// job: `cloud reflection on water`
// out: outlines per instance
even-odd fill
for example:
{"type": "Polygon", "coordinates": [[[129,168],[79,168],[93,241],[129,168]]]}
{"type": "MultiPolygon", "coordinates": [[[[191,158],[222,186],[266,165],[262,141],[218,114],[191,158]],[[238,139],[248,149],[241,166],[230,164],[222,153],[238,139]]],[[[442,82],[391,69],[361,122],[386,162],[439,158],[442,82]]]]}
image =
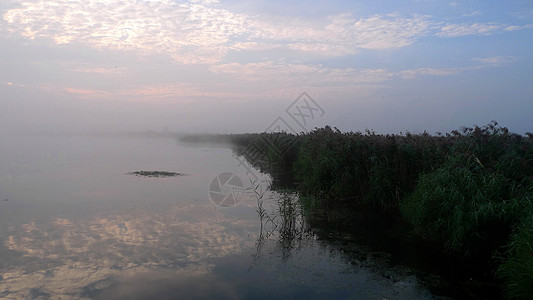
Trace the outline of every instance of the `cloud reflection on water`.
{"type": "Polygon", "coordinates": [[[147,211],[125,214],[97,215],[78,220],[57,217],[53,222],[41,223],[33,221],[22,225],[7,237],[4,245],[10,250],[20,252],[24,254],[26,264],[14,266],[2,274],[0,285],[0,295],[10,298],[33,298],[37,292],[55,297],[79,297],[85,289],[94,289],[95,283],[104,282],[113,276],[142,273],[168,267],[174,268],[178,272],[194,274],[200,272],[207,273],[211,267],[205,263],[205,259],[239,253],[253,245],[254,238],[246,238],[255,235],[257,225],[255,220],[248,221],[244,219],[227,219],[211,205],[176,205],[163,213],[156,214],[147,211]],[[239,233],[233,228],[239,228],[239,233]]]}

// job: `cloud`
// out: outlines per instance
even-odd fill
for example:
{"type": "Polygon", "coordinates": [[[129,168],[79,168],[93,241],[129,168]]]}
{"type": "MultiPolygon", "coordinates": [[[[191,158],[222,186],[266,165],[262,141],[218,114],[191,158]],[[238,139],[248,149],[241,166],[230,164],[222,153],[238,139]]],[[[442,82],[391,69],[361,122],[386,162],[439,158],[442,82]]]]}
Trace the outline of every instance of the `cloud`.
{"type": "Polygon", "coordinates": [[[302,52],[307,52],[320,55],[327,56],[341,56],[355,53],[356,52],[355,48],[352,49],[348,47],[340,45],[335,45],[324,43],[292,43],[287,45],[289,49],[302,52]]]}
{"type": "Polygon", "coordinates": [[[161,53],[168,53],[177,61],[184,63],[210,63],[220,60],[225,54],[227,50],[226,44],[232,36],[244,33],[246,18],[241,15],[230,13],[229,11],[212,7],[213,3],[209,1],[200,1],[177,3],[173,1],[141,1],[111,0],[103,2],[94,0],[82,1],[50,0],[45,2],[39,1],[25,1],[20,3],[22,7],[9,10],[4,15],[4,19],[9,25],[12,32],[17,33],[29,39],[44,37],[52,39],[56,44],[81,43],[99,49],[135,50],[144,54],[161,53]]]}
{"type": "Polygon", "coordinates": [[[520,60],[520,58],[512,56],[496,56],[496,57],[476,58],[472,59],[474,60],[482,63],[483,64],[493,66],[498,66],[510,64],[520,60]]]}
{"type": "Polygon", "coordinates": [[[260,29],[252,35],[262,39],[284,41],[290,44],[293,49],[301,49],[305,51],[317,51],[327,54],[337,55],[355,52],[359,49],[383,49],[404,47],[412,43],[418,38],[426,34],[430,27],[429,18],[424,16],[415,16],[411,18],[404,18],[393,15],[376,15],[366,18],[355,19],[349,14],[342,14],[335,16],[330,16],[324,25],[309,22],[297,21],[278,24],[270,24],[262,22],[260,29]]]}
{"type": "Polygon", "coordinates": [[[189,102],[191,97],[204,96],[210,97],[223,95],[220,93],[214,93],[207,91],[201,91],[201,89],[191,84],[171,83],[166,84],[147,84],[138,86],[128,86],[112,91],[100,89],[91,89],[67,86],[61,87],[45,86],[41,87],[46,90],[71,94],[81,99],[122,100],[127,99],[128,103],[138,101],[144,102],[149,101],[167,101],[171,100],[174,102],[189,102]]]}
{"type": "Polygon", "coordinates": [[[484,14],[480,11],[468,11],[470,12],[463,13],[462,16],[467,17],[471,17],[480,15],[484,14]]]}
{"type": "Polygon", "coordinates": [[[303,64],[277,63],[270,61],[265,62],[244,64],[238,63],[230,63],[213,66],[209,69],[216,74],[222,74],[231,75],[247,82],[255,82],[262,85],[267,82],[270,85],[280,87],[289,86],[295,84],[301,85],[320,86],[334,84],[353,84],[374,83],[383,81],[394,75],[383,69],[325,68],[327,67],[303,64]]]}
{"type": "Polygon", "coordinates": [[[465,71],[469,71],[496,65],[505,62],[512,62],[513,57],[496,57],[498,58],[479,59],[475,59],[484,64],[468,67],[442,68],[434,68],[426,67],[422,68],[393,71],[381,68],[371,69],[339,68],[327,68],[322,66],[318,66],[301,64],[283,64],[270,61],[266,62],[245,64],[235,63],[224,64],[211,67],[210,70],[217,74],[225,74],[234,76],[242,80],[250,83],[257,82],[263,84],[267,82],[276,86],[289,85],[295,83],[290,81],[298,80],[299,85],[305,84],[312,86],[333,85],[337,84],[344,85],[359,85],[374,84],[386,81],[395,78],[411,79],[422,76],[446,76],[455,75],[465,71]]]}
{"type": "Polygon", "coordinates": [[[370,18],[358,20],[352,27],[354,35],[361,48],[376,49],[397,48],[406,46],[410,44],[415,40],[429,32],[430,23],[427,17],[401,18],[393,18],[385,19],[379,16],[375,16],[370,18]]]}
{"type": "Polygon", "coordinates": [[[521,25],[510,25],[494,23],[476,23],[472,24],[447,24],[441,27],[440,31],[439,31],[436,36],[448,38],[453,37],[457,37],[471,35],[489,35],[499,33],[506,31],[511,31],[524,30],[528,29],[533,28],[533,24],[521,25]]]}
{"type": "Polygon", "coordinates": [[[236,50],[252,50],[254,51],[269,50],[277,48],[281,48],[283,46],[280,44],[273,43],[255,42],[238,42],[231,47],[231,49],[236,50]]]}
{"type": "Polygon", "coordinates": [[[111,90],[70,86],[42,86],[46,90],[70,94],[83,99],[104,99],[138,101],[192,102],[197,97],[236,99],[248,99],[260,97],[267,97],[286,91],[282,97],[291,96],[295,93],[294,89],[311,88],[316,92],[342,88],[366,87],[373,89],[387,81],[397,78],[406,79],[413,79],[425,76],[449,76],[490,67],[497,67],[518,61],[519,58],[511,56],[497,56],[499,57],[476,58],[472,59],[480,64],[463,67],[440,68],[426,67],[393,71],[383,68],[332,68],[319,65],[268,61],[248,63],[230,63],[213,65],[206,71],[218,77],[218,82],[213,82],[207,87],[201,82],[194,81],[186,82],[148,83],[122,86],[111,90]]]}
{"type": "Polygon", "coordinates": [[[273,91],[282,90],[289,90],[295,86],[311,90],[315,93],[327,94],[333,90],[342,90],[347,91],[356,89],[361,92],[361,88],[368,91],[386,87],[388,81],[395,79],[409,80],[429,76],[451,76],[459,74],[503,65],[515,62],[518,58],[510,56],[501,56],[486,58],[475,58],[476,64],[469,66],[441,68],[425,67],[400,70],[391,70],[383,68],[330,68],[320,65],[281,63],[270,61],[244,64],[238,63],[221,64],[210,67],[210,71],[218,75],[228,76],[234,82],[240,82],[250,88],[255,88],[263,95],[270,95],[273,91]]]}
{"type": "Polygon", "coordinates": [[[452,37],[470,35],[485,35],[508,31],[528,29],[531,25],[509,25],[496,23],[450,24],[437,22],[434,17],[422,15],[379,14],[360,17],[347,13],[314,18],[256,15],[232,12],[216,1],[94,0],[84,1],[52,0],[48,1],[18,0],[19,5],[6,9],[3,17],[6,30],[10,31],[12,36],[22,36],[28,39],[39,39],[39,47],[43,39],[59,45],[72,44],[68,47],[47,47],[49,51],[58,51],[52,62],[30,60],[23,62],[31,65],[32,70],[48,70],[52,75],[44,81],[39,77],[30,82],[31,76],[6,77],[1,85],[6,87],[7,81],[50,90],[57,94],[85,99],[124,100],[136,102],[192,102],[199,98],[250,99],[265,98],[284,92],[283,98],[290,97],[304,89],[318,93],[335,89],[347,91],[384,87],[391,79],[410,79],[425,76],[450,76],[475,69],[497,66],[513,60],[509,57],[479,58],[476,66],[468,67],[447,66],[443,68],[434,68],[430,65],[418,65],[400,70],[392,70],[378,60],[369,63],[374,67],[358,68],[356,60],[345,60],[343,67],[322,65],[316,63],[325,58],[345,57],[370,50],[396,49],[408,46],[427,36],[452,37]],[[84,52],[82,59],[61,56],[64,48],[77,53],[84,52]],[[100,51],[86,51],[89,47],[100,51]],[[169,64],[172,60],[182,65],[169,64]]]}
{"type": "Polygon", "coordinates": [[[489,35],[494,33],[499,32],[505,28],[505,25],[500,24],[488,23],[477,23],[473,24],[448,24],[442,27],[439,33],[437,33],[437,36],[442,37],[456,37],[470,35],[489,35]]]}
{"type": "Polygon", "coordinates": [[[517,26],[519,25],[513,25],[505,27],[504,31],[514,31],[528,29],[533,28],[533,24],[526,24],[528,25],[523,25],[517,26]]]}
{"type": "Polygon", "coordinates": [[[0,81],[0,86],[18,87],[25,87],[25,84],[21,84],[14,82],[9,81],[9,82],[4,81],[0,81]]]}
{"type": "Polygon", "coordinates": [[[87,66],[85,67],[73,68],[72,71],[82,73],[92,74],[107,75],[111,75],[122,74],[124,70],[122,70],[117,67],[105,67],[91,66],[87,66]]]}
{"type": "Polygon", "coordinates": [[[404,70],[397,73],[400,77],[406,79],[412,79],[421,76],[445,76],[454,75],[466,70],[468,70],[464,68],[420,68],[416,69],[404,70]]]}
{"type": "Polygon", "coordinates": [[[218,1],[146,1],[117,0],[99,1],[95,0],[83,1],[54,0],[46,1],[25,1],[19,0],[19,7],[7,10],[3,16],[8,31],[12,34],[20,35],[28,39],[47,38],[59,45],[76,43],[86,45],[98,49],[110,49],[136,52],[143,55],[152,54],[169,54],[175,61],[186,64],[214,64],[220,62],[230,50],[268,50],[282,47],[293,51],[317,53],[329,57],[356,53],[358,49],[386,49],[403,47],[413,43],[418,38],[426,34],[430,25],[429,18],[424,16],[404,17],[393,15],[377,15],[357,19],[347,13],[320,19],[303,19],[283,17],[275,19],[232,12],[222,8],[218,1]]]}

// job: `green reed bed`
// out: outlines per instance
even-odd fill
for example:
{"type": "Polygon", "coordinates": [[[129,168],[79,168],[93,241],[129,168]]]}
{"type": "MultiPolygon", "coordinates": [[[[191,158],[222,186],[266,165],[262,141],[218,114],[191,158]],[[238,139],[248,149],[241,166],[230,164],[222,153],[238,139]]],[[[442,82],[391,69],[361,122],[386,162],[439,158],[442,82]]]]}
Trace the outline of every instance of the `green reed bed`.
{"type": "Polygon", "coordinates": [[[450,251],[463,253],[468,256],[483,257],[496,257],[499,265],[496,273],[505,283],[506,294],[509,298],[526,299],[533,297],[533,231],[531,220],[533,213],[533,140],[529,134],[525,137],[509,133],[507,129],[491,124],[482,128],[466,128],[446,156],[444,163],[434,171],[420,175],[415,191],[400,202],[400,208],[403,215],[414,226],[414,230],[424,238],[439,241],[450,251]]]}
{"type": "Polygon", "coordinates": [[[501,264],[497,271],[498,275],[504,279],[504,292],[506,297],[510,299],[531,299],[533,292],[533,216],[529,215],[527,219],[523,222],[517,225],[506,247],[506,252],[500,258],[501,264]]]}
{"type": "Polygon", "coordinates": [[[275,183],[278,176],[289,174],[294,181],[302,203],[308,212],[322,214],[343,210],[357,209],[357,204],[367,204],[381,208],[385,211],[410,223],[414,234],[421,238],[440,243],[446,251],[485,261],[494,266],[495,274],[503,281],[505,294],[510,299],[532,299],[533,293],[533,135],[522,136],[515,134],[493,122],[483,127],[464,128],[442,135],[416,134],[384,135],[371,132],[342,132],[329,126],[297,135],[285,133],[273,133],[230,135],[217,138],[229,141],[233,145],[235,153],[243,156],[251,163],[263,171],[272,175],[275,183]],[[262,149],[262,159],[249,151],[251,144],[253,149],[262,149]]]}

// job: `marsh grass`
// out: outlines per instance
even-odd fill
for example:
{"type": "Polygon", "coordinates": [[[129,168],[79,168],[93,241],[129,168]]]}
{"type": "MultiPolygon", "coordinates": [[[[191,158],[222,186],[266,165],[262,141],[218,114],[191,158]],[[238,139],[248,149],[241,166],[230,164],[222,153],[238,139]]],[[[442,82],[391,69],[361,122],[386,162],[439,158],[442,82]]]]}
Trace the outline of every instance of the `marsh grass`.
{"type": "MultiPolygon", "coordinates": [[[[510,132],[493,121],[484,127],[463,128],[443,135],[416,134],[382,135],[372,131],[343,133],[328,126],[297,135],[285,133],[268,133],[225,136],[234,146],[235,154],[243,156],[253,165],[274,178],[273,190],[282,190],[288,186],[283,183],[295,179],[290,187],[297,191],[300,206],[306,215],[325,214],[336,222],[342,222],[342,216],[334,214],[341,211],[347,215],[362,204],[377,207],[410,223],[415,234],[424,239],[440,243],[447,251],[492,263],[495,259],[500,265],[496,273],[505,283],[506,296],[510,298],[533,298],[533,253],[532,249],[533,235],[533,134],[522,136],[510,132]],[[250,153],[250,144],[258,151],[250,153]]],[[[300,214],[292,197],[280,197],[278,219],[267,216],[259,204],[258,212],[263,219],[276,224],[275,229],[281,240],[293,241],[298,228],[296,216],[300,214]]]]}
{"type": "Polygon", "coordinates": [[[286,259],[291,256],[292,251],[301,247],[301,243],[311,232],[306,221],[301,205],[295,192],[290,190],[283,190],[273,191],[271,183],[267,184],[256,181],[251,181],[251,185],[247,190],[257,202],[257,211],[260,223],[260,230],[256,244],[256,250],[253,256],[252,268],[260,258],[265,241],[271,238],[275,238],[281,254],[282,259],[286,259]],[[273,209],[267,209],[265,201],[270,202],[267,204],[273,204],[273,209]]]}
{"type": "Polygon", "coordinates": [[[493,123],[484,127],[464,128],[440,167],[434,171],[421,175],[415,190],[401,202],[400,209],[404,216],[422,237],[443,243],[449,251],[460,252],[466,255],[491,261],[491,256],[496,257],[499,264],[496,274],[505,282],[504,290],[507,298],[529,299],[533,298],[533,225],[532,221],[533,211],[533,141],[530,136],[524,137],[509,133],[507,129],[493,123]],[[502,246],[507,250],[501,255],[502,246]]]}
{"type": "Polygon", "coordinates": [[[507,245],[505,255],[501,257],[502,263],[498,269],[498,275],[504,279],[504,292],[506,297],[510,299],[530,299],[533,294],[533,216],[529,216],[525,222],[516,228],[515,232],[512,234],[509,245],[507,245]]]}
{"type": "Polygon", "coordinates": [[[533,150],[531,140],[510,133],[505,129],[492,124],[482,128],[477,127],[464,129],[463,134],[450,151],[442,165],[435,171],[420,175],[415,191],[401,202],[401,210],[405,218],[413,224],[416,230],[426,238],[441,241],[452,251],[463,251],[467,254],[487,253],[504,244],[507,240],[513,226],[521,222],[529,214],[533,213],[531,197],[533,190],[532,178],[533,174],[533,166],[530,161],[533,150]]]}
{"type": "Polygon", "coordinates": [[[379,135],[369,130],[365,134],[358,132],[341,133],[338,129],[326,127],[300,136],[298,158],[293,166],[294,173],[303,193],[310,196],[317,201],[314,206],[327,206],[334,208],[339,205],[344,206],[352,202],[363,201],[369,204],[379,206],[390,211],[396,210],[400,200],[414,189],[419,173],[430,171],[441,163],[449,147],[453,144],[455,137],[432,137],[427,134],[414,135],[410,134],[402,135],[379,135]]]}
{"type": "Polygon", "coordinates": [[[258,181],[249,180],[251,185],[246,190],[250,195],[251,193],[252,198],[256,200],[257,206],[256,211],[258,215],[260,223],[260,227],[259,240],[261,241],[268,238],[273,234],[277,227],[277,223],[276,220],[277,216],[269,212],[265,207],[264,201],[267,200],[267,201],[271,200],[272,195],[268,191],[270,188],[270,184],[258,181]]]}

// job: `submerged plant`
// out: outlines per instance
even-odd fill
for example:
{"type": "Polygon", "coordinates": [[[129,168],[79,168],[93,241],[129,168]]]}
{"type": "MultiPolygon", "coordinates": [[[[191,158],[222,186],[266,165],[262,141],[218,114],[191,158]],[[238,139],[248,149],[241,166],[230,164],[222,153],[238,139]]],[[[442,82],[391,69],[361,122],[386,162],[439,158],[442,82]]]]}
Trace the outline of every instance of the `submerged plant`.
{"type": "Polygon", "coordinates": [[[293,250],[300,247],[300,243],[310,231],[305,220],[301,206],[297,196],[294,192],[288,190],[275,192],[271,190],[272,185],[270,183],[266,189],[263,183],[255,181],[251,181],[251,185],[248,190],[257,203],[257,211],[260,223],[260,230],[256,244],[256,250],[253,256],[253,262],[251,268],[260,257],[262,248],[266,240],[272,237],[276,238],[282,254],[282,259],[287,259],[293,250]],[[271,210],[265,208],[265,204],[274,205],[271,210]],[[270,203],[265,203],[265,200],[270,203]]]}
{"type": "MultiPolygon", "coordinates": [[[[265,182],[254,181],[250,180],[251,185],[247,190],[256,201],[257,205],[256,211],[258,214],[260,225],[259,241],[262,243],[263,240],[270,237],[274,232],[277,226],[276,221],[275,223],[276,216],[270,214],[264,206],[264,201],[270,199],[270,197],[266,197],[267,193],[270,189],[272,183],[266,183],[267,187],[265,187],[265,182]]],[[[271,194],[268,195],[271,196],[271,194]]]]}

